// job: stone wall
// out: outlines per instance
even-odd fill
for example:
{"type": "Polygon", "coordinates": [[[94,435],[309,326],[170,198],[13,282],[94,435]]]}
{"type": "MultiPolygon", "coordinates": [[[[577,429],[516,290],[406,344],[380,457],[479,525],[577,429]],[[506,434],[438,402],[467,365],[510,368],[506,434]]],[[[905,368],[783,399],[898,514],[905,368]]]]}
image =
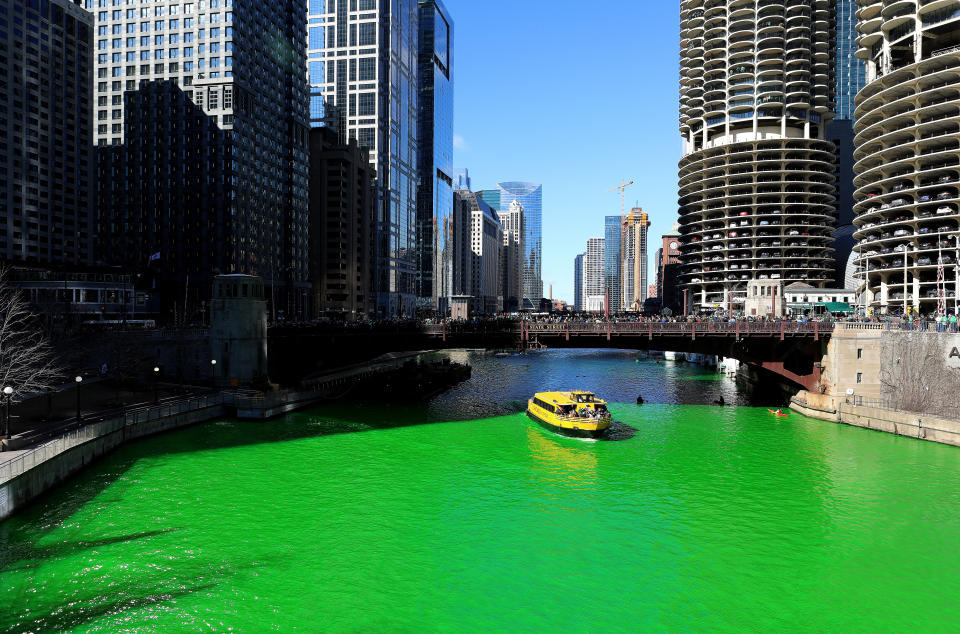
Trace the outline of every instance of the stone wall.
{"type": "Polygon", "coordinates": [[[882,408],[858,405],[848,402],[847,398],[810,393],[803,391],[791,400],[791,409],[810,417],[905,436],[956,446],[960,446],[960,421],[911,412],[898,411],[882,408]]]}
{"type": "Polygon", "coordinates": [[[940,333],[933,331],[904,331],[887,328],[885,324],[838,324],[823,358],[821,384],[826,394],[851,398],[855,405],[880,406],[887,409],[917,412],[952,419],[960,419],[960,334],[940,333]]]}
{"type": "Polygon", "coordinates": [[[837,324],[822,361],[821,383],[827,394],[846,395],[850,389],[855,395],[878,399],[883,397],[879,377],[882,362],[881,343],[884,332],[882,324],[837,324]]]}

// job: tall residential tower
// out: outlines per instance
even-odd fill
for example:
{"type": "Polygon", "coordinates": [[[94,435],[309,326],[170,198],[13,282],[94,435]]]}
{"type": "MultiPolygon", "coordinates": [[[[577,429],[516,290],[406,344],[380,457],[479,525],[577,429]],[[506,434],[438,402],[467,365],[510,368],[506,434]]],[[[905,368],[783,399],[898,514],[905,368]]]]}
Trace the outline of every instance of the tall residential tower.
{"type": "Polygon", "coordinates": [[[682,0],[681,9],[680,130],[685,141],[679,169],[679,208],[684,270],[680,281],[694,311],[743,308],[748,281],[756,279],[799,281],[822,287],[832,276],[831,232],[834,224],[834,146],[825,139],[825,126],[833,116],[834,98],[835,17],[831,0],[763,4],[742,0],[682,0]]]}
{"type": "Polygon", "coordinates": [[[184,301],[198,313],[216,274],[238,273],[255,274],[265,279],[273,316],[305,317],[308,309],[308,123],[305,45],[305,16],[298,0],[246,0],[191,2],[180,0],[126,1],[84,0],[96,18],[96,138],[99,145],[100,217],[100,257],[111,263],[142,271],[156,283],[168,306],[179,300],[181,315],[184,301]]]}
{"type": "Polygon", "coordinates": [[[41,4],[12,0],[0,0],[3,20],[0,24],[0,56],[5,61],[0,68],[3,89],[0,93],[0,139],[4,151],[0,155],[0,260],[45,265],[92,265],[95,233],[93,200],[95,163],[92,145],[92,93],[93,17],[70,0],[52,0],[41,4]]]}
{"type": "Polygon", "coordinates": [[[574,262],[574,310],[578,312],[583,311],[583,291],[584,263],[585,253],[581,253],[576,256],[574,262]]]}
{"type": "Polygon", "coordinates": [[[647,214],[637,207],[632,209],[623,219],[621,237],[622,263],[621,268],[622,296],[622,305],[624,310],[637,312],[642,310],[648,294],[648,258],[647,235],[650,222],[647,214]]]}
{"type": "Polygon", "coordinates": [[[866,307],[875,314],[912,312],[930,315],[959,310],[957,257],[960,252],[960,124],[960,94],[955,87],[960,73],[960,2],[889,2],[858,0],[858,57],[866,62],[867,84],[857,97],[855,116],[855,220],[860,284],[866,307]]]}
{"type": "Polygon", "coordinates": [[[605,246],[603,237],[593,237],[587,239],[587,247],[583,263],[583,273],[582,298],[583,310],[596,312],[603,310],[604,294],[604,256],[605,246]]]}
{"type": "Polygon", "coordinates": [[[519,309],[522,296],[523,266],[523,255],[525,251],[525,215],[523,206],[515,201],[510,204],[508,210],[496,212],[499,218],[503,232],[503,243],[501,253],[500,266],[502,305],[503,310],[512,312],[519,309]]]}

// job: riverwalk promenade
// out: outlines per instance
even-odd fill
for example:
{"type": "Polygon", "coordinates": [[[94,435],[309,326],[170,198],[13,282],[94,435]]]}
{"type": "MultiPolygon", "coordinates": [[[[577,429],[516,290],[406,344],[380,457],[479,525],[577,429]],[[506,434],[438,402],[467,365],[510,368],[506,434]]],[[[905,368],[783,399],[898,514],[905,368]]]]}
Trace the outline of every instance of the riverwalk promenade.
{"type": "Polygon", "coordinates": [[[401,369],[405,363],[427,357],[430,353],[388,354],[372,362],[349,366],[304,380],[298,390],[282,390],[267,392],[235,389],[163,399],[155,403],[144,403],[121,409],[86,415],[84,419],[68,421],[36,431],[27,432],[5,440],[0,455],[0,521],[88,464],[117,447],[132,440],[228,416],[249,420],[265,420],[307,407],[342,394],[356,384],[401,369]]]}

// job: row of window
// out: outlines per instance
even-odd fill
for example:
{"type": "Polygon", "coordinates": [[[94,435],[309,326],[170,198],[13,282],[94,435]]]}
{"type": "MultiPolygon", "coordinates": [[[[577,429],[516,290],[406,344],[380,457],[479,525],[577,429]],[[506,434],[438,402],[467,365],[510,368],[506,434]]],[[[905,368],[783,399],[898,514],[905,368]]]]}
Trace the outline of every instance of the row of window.
{"type": "MultiPolygon", "coordinates": [[[[311,15],[328,13],[336,13],[336,0],[309,0],[309,12],[311,15]]],[[[352,11],[376,11],[376,0],[349,0],[349,10],[352,11]]],[[[340,0],[341,5],[345,5],[348,0],[340,0]]]]}
{"type": "MultiPolygon", "coordinates": [[[[115,77],[132,76],[136,76],[138,68],[134,65],[128,65],[124,71],[124,67],[115,67],[108,69],[104,67],[98,68],[98,78],[102,79],[110,76],[115,77]]],[[[196,69],[201,71],[207,68],[214,69],[221,68],[221,58],[214,58],[204,59],[202,58],[196,61],[196,69]]],[[[227,68],[232,68],[232,55],[222,58],[222,67],[227,68]]],[[[194,62],[183,62],[183,70],[188,72],[194,70],[194,62]]],[[[149,74],[150,65],[142,65],[140,74],[149,74]]],[[[156,64],[157,69],[157,73],[163,72],[163,64],[156,64]]],[[[170,68],[171,72],[179,72],[173,63],[170,68]]],[[[153,57],[153,59],[161,60],[165,57],[161,54],[153,57]]],[[[141,56],[140,60],[150,60],[151,58],[148,54],[147,56],[141,56]]],[[[172,55],[169,59],[176,59],[177,55],[172,55]]]]}
{"type": "MultiPolygon", "coordinates": [[[[138,43],[138,38],[134,36],[124,38],[118,37],[110,39],[100,39],[97,43],[97,49],[102,51],[110,49],[132,48],[151,45],[151,36],[141,36],[138,43]]],[[[223,36],[230,39],[233,35],[233,26],[209,28],[209,39],[217,39],[223,36]]],[[[172,34],[167,37],[168,44],[180,44],[179,34],[172,34]]],[[[182,34],[184,43],[192,43],[194,39],[194,31],[182,34]]],[[[195,37],[199,40],[206,39],[208,29],[198,29],[195,37]]],[[[153,45],[162,45],[164,41],[164,35],[154,35],[153,40],[153,45]]]]}
{"type": "MultiPolygon", "coordinates": [[[[364,57],[362,58],[350,58],[349,63],[349,81],[374,81],[376,77],[376,57],[364,57]]],[[[308,65],[310,83],[315,85],[326,82],[334,84],[334,72],[336,65],[332,63],[328,65],[323,61],[309,60],[308,65]]],[[[341,80],[348,81],[345,76],[341,80]]]]}
{"type": "Polygon", "coordinates": [[[349,25],[349,40],[344,37],[339,42],[335,36],[335,26],[310,26],[308,33],[308,49],[317,50],[337,46],[347,46],[348,41],[350,46],[374,46],[376,42],[376,22],[367,22],[349,25]]]}
{"type": "MultiPolygon", "coordinates": [[[[182,5],[156,6],[152,10],[148,7],[140,7],[139,12],[140,17],[171,15],[179,15],[182,7],[182,14],[193,14],[195,10],[202,11],[209,9],[228,8],[233,6],[233,0],[201,0],[196,3],[186,2],[182,5]]],[[[85,0],[85,8],[89,10],[97,8],[103,9],[112,6],[121,6],[121,0],[85,0]]],[[[137,16],[137,9],[131,9],[123,10],[115,9],[111,12],[103,11],[98,12],[100,16],[113,15],[115,19],[120,19],[123,14],[129,18],[137,16]]],[[[125,0],[124,4],[129,5],[137,4],[134,0],[125,0]]],[[[140,0],[144,4],[149,4],[151,0],[140,0]]],[[[99,19],[106,19],[105,16],[99,19]]]]}
{"type": "MultiPolygon", "coordinates": [[[[162,35],[154,36],[143,36],[139,38],[139,47],[163,46],[165,42],[162,35]]],[[[110,55],[103,53],[98,54],[98,59],[100,63],[106,63],[109,57],[115,61],[119,61],[124,53],[115,52],[110,55]]],[[[208,44],[210,52],[219,52],[221,49],[221,42],[212,42],[208,44]]],[[[180,39],[178,35],[172,35],[167,38],[166,43],[171,45],[180,44],[180,39]]],[[[183,43],[189,44],[193,42],[193,33],[186,33],[183,38],[183,43]]],[[[228,41],[223,44],[224,50],[228,51],[232,50],[232,41],[228,41]]],[[[197,48],[201,54],[207,49],[207,45],[201,42],[197,48]]],[[[128,43],[127,48],[134,48],[137,44],[132,41],[137,38],[128,38],[128,43]]],[[[131,51],[126,53],[128,59],[135,53],[131,51]]],[[[193,46],[184,48],[185,53],[188,50],[193,51],[193,46]]]]}
{"type": "MultiPolygon", "coordinates": [[[[228,12],[223,14],[200,15],[197,19],[185,18],[182,22],[178,20],[159,20],[151,22],[147,21],[139,22],[139,33],[151,33],[151,24],[154,31],[177,30],[181,28],[192,29],[197,25],[203,27],[208,24],[232,23],[233,12],[228,12]]],[[[124,33],[131,34],[138,32],[137,23],[132,21],[127,23],[99,24],[97,32],[97,36],[120,35],[124,33]]],[[[202,27],[201,31],[206,31],[202,27]]]]}

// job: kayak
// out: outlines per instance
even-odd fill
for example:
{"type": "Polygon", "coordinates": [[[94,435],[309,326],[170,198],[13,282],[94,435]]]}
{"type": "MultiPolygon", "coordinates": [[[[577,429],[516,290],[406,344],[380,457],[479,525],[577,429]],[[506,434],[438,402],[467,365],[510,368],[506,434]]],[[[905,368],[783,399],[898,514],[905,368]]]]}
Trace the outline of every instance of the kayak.
{"type": "Polygon", "coordinates": [[[768,409],[768,412],[775,415],[775,416],[784,417],[788,417],[788,414],[782,412],[778,412],[774,410],[768,409]]]}

